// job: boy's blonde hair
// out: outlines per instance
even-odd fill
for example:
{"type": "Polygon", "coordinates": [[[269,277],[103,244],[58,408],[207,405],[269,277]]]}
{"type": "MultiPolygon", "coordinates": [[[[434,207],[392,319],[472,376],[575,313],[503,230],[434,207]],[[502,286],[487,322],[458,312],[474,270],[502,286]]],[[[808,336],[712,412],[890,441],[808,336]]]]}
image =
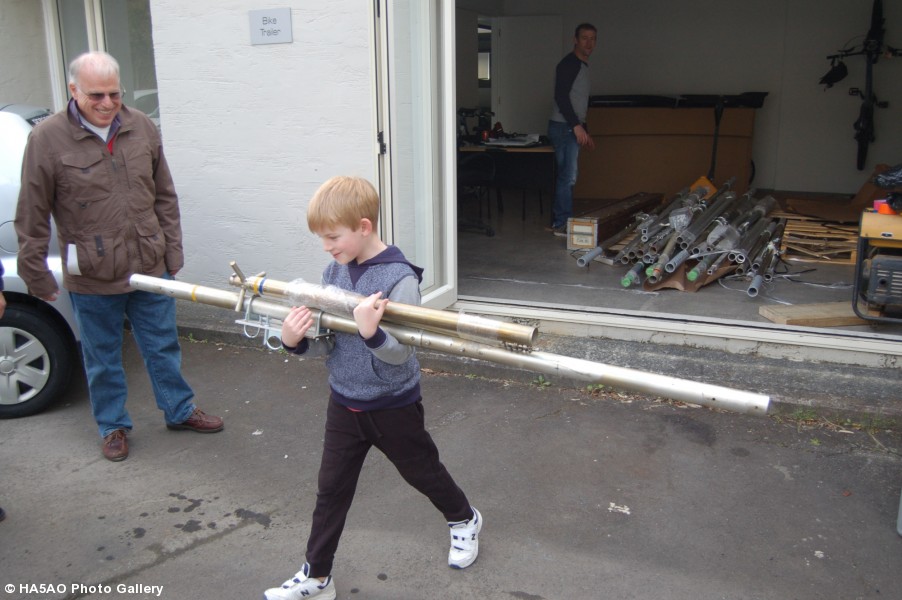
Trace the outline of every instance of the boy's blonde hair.
{"type": "Polygon", "coordinates": [[[354,231],[358,229],[361,219],[365,218],[371,221],[375,230],[378,224],[379,208],[380,203],[378,193],[370,182],[360,177],[336,176],[324,182],[316,192],[308,205],[307,214],[308,228],[314,233],[333,226],[345,226],[354,231]]]}

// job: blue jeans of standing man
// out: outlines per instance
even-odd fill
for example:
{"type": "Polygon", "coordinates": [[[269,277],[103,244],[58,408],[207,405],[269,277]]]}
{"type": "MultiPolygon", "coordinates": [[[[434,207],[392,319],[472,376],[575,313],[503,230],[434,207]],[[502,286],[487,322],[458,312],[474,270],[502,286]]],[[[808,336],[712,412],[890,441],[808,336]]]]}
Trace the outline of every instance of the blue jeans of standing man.
{"type": "Polygon", "coordinates": [[[573,188],[577,180],[578,166],[579,145],[572,128],[566,122],[549,121],[548,136],[555,150],[556,170],[556,178],[554,202],[552,209],[552,226],[556,228],[561,227],[566,227],[568,219],[573,215],[573,188]]]}
{"type": "Polygon", "coordinates": [[[175,300],[166,296],[143,291],[135,291],[124,294],[97,295],[69,292],[81,336],[81,343],[93,414],[102,438],[118,429],[131,430],[133,425],[126,408],[127,389],[122,359],[124,317],[127,316],[151,382],[157,405],[163,412],[166,423],[179,424],[189,419],[195,407],[193,402],[194,392],[181,375],[181,352],[177,334],[175,300]]]}

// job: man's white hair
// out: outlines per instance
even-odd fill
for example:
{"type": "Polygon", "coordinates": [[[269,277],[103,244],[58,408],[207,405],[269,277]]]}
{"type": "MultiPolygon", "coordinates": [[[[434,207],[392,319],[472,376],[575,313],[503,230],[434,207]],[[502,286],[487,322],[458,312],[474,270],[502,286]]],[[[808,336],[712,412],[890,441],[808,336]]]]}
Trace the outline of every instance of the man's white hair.
{"type": "Polygon", "coordinates": [[[93,51],[81,54],[72,61],[69,66],[69,82],[78,85],[78,78],[86,66],[92,66],[96,74],[104,78],[111,76],[115,76],[118,81],[120,74],[120,70],[118,62],[113,56],[105,52],[99,51],[93,51]]]}

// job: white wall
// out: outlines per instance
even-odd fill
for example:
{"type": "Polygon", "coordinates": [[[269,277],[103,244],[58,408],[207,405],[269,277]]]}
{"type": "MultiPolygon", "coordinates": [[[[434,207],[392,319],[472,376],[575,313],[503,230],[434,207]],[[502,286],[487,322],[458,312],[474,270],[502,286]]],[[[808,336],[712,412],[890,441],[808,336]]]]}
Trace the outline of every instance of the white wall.
{"type": "MultiPolygon", "coordinates": [[[[848,58],[849,77],[826,93],[817,82],[830,66],[825,57],[868,30],[871,0],[683,0],[676,2],[657,0],[568,0],[552,3],[542,0],[510,0],[485,4],[480,12],[488,16],[511,15],[561,15],[562,31],[547,33],[561,37],[561,57],[572,48],[573,30],[578,23],[588,21],[599,27],[598,45],[590,62],[593,94],[736,94],[748,91],[769,91],[764,107],[757,111],[754,154],[757,172],[754,184],[761,188],[850,194],[856,192],[878,162],[897,164],[902,161],[902,58],[880,61],[874,70],[878,98],[889,101],[890,108],[877,110],[877,141],[871,148],[864,173],[855,167],[856,146],[853,127],[861,101],[847,93],[849,87],[864,87],[864,57],[848,58]]],[[[888,43],[902,48],[902,1],[892,0],[883,2],[888,43]]],[[[459,0],[457,4],[477,9],[479,2],[459,0]]],[[[529,55],[521,57],[526,65],[536,59],[529,55]]]]}
{"type": "Polygon", "coordinates": [[[492,121],[501,122],[506,133],[537,134],[546,134],[553,104],[554,76],[555,68],[561,57],[555,38],[547,35],[548,30],[561,30],[560,16],[523,16],[498,18],[493,19],[492,38],[492,109],[495,113],[492,121]],[[530,57],[524,61],[524,54],[530,57]]]}
{"type": "Polygon", "coordinates": [[[219,0],[215,1],[150,0],[164,144],[180,197],[187,263],[181,275],[187,280],[222,287],[229,273],[228,261],[235,259],[247,274],[265,270],[274,279],[289,280],[299,277],[317,282],[328,257],[313,234],[307,230],[305,212],[308,200],[323,181],[337,174],[359,175],[376,182],[372,35],[371,13],[360,0],[283,0],[272,7],[291,7],[293,43],[250,46],[248,11],[267,7],[254,0],[219,0]]]}
{"type": "Polygon", "coordinates": [[[43,12],[41,3],[33,0],[0,0],[0,55],[2,62],[0,69],[0,103],[15,103],[35,105],[52,109],[54,105],[51,88],[44,31],[43,12]]]}

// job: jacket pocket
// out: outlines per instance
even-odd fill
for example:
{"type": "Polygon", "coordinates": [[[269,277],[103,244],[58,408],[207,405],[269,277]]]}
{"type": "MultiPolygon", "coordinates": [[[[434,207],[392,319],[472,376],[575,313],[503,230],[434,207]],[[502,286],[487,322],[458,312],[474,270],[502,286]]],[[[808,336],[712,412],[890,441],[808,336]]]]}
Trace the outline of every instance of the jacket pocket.
{"type": "Polygon", "coordinates": [[[68,256],[69,244],[74,244],[77,255],[77,264],[82,276],[102,281],[114,281],[126,277],[129,273],[129,263],[124,239],[120,236],[99,234],[94,235],[86,234],[65,245],[64,265],[70,260],[68,256]]]}
{"type": "Polygon", "coordinates": [[[164,262],[165,256],[165,236],[156,218],[147,218],[135,224],[137,236],[138,248],[142,270],[146,273],[152,272],[156,270],[157,266],[164,262]]]}
{"type": "Polygon", "coordinates": [[[149,140],[139,137],[136,133],[130,132],[129,144],[120,145],[123,166],[126,169],[128,184],[131,189],[146,190],[153,190],[155,185],[153,157],[149,140]]]}
{"type": "Polygon", "coordinates": [[[111,201],[113,185],[108,166],[101,151],[96,151],[61,155],[60,160],[63,167],[60,179],[60,189],[57,195],[61,223],[77,223],[80,229],[92,230],[103,227],[110,219],[115,218],[120,211],[111,201]]]}

